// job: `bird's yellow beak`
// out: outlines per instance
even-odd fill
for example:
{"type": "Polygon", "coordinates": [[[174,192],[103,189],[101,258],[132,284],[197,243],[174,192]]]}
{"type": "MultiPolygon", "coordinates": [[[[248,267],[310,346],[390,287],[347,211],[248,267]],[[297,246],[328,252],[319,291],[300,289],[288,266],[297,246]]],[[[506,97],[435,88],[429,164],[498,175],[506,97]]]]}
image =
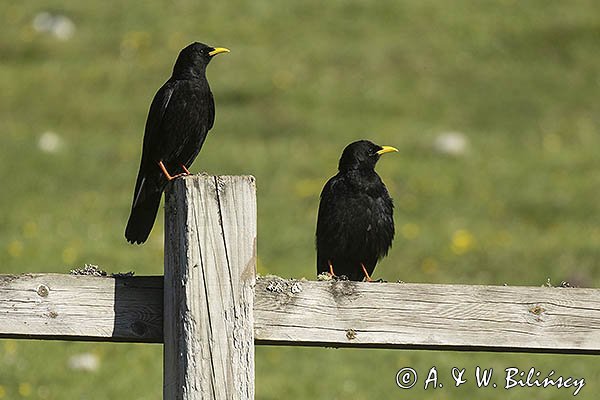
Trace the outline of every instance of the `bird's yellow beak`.
{"type": "Polygon", "coordinates": [[[398,152],[398,149],[394,148],[396,147],[388,146],[380,146],[383,148],[375,153],[380,155],[391,152],[398,152]]]}
{"type": "Polygon", "coordinates": [[[220,47],[216,47],[218,48],[214,48],[214,50],[208,53],[211,57],[221,53],[226,53],[230,52],[230,50],[226,48],[220,47]]]}

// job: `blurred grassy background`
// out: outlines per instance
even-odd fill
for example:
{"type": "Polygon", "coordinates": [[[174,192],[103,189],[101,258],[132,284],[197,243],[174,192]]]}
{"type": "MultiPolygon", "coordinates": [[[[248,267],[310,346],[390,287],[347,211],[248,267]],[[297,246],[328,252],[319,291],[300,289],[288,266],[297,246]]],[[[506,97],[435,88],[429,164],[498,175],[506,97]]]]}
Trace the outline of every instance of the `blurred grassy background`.
{"type": "MultiPolygon", "coordinates": [[[[0,197],[0,273],[64,271],[90,262],[111,272],[133,270],[139,275],[162,273],[162,211],[148,243],[140,247],[128,245],[123,238],[137,168],[146,113],[155,91],[168,77],[179,49],[196,40],[230,48],[232,52],[213,61],[207,71],[217,103],[217,122],[192,170],[220,174],[254,174],[258,180],[259,273],[314,278],[313,235],[320,188],[334,172],[342,148],[359,137],[400,148],[400,155],[386,156],[377,168],[396,201],[397,238],[389,256],[377,268],[375,277],[412,282],[531,285],[567,281],[580,286],[600,286],[600,155],[600,5],[596,0],[560,1],[308,1],[277,3],[270,1],[203,3],[188,0],[102,1],[92,2],[39,0],[34,2],[0,2],[0,114],[2,190],[0,197]],[[434,146],[441,134],[454,131],[467,145],[455,155],[434,146]],[[68,22],[52,28],[39,12],[67,16],[68,22]]],[[[477,389],[474,383],[440,389],[400,391],[394,383],[396,371],[408,365],[422,372],[435,365],[445,378],[452,367],[493,367],[497,373],[512,365],[587,379],[579,398],[593,399],[599,390],[600,368],[597,357],[444,352],[272,348],[258,347],[257,354],[257,399],[516,398],[559,399],[571,397],[571,389],[477,389]]],[[[0,345],[0,399],[161,399],[161,346],[153,345],[62,343],[1,340],[0,345]],[[95,361],[82,366],[75,361],[83,356],[95,361]]]]}

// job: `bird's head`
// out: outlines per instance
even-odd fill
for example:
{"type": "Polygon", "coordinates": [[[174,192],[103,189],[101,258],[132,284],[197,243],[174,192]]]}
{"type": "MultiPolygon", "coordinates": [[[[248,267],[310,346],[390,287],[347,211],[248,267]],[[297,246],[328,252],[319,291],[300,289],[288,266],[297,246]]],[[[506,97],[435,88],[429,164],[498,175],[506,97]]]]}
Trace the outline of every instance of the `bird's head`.
{"type": "Polygon", "coordinates": [[[399,151],[395,148],[390,146],[381,146],[373,143],[367,140],[361,140],[349,144],[344,150],[339,162],[339,171],[346,171],[356,169],[373,169],[382,154],[399,151]]]}
{"type": "Polygon", "coordinates": [[[174,75],[179,72],[186,73],[192,72],[196,74],[204,72],[211,59],[218,54],[230,52],[230,49],[219,47],[212,47],[202,43],[195,42],[182,49],[180,52],[174,67],[174,75]]]}

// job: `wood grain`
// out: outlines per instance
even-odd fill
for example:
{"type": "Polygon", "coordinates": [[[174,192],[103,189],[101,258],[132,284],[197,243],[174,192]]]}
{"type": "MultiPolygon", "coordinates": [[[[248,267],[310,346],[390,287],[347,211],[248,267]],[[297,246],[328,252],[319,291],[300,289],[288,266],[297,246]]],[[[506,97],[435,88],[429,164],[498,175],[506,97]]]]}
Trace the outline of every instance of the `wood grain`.
{"type": "Polygon", "coordinates": [[[255,281],[256,202],[254,177],[213,176],[201,175],[177,180],[167,192],[165,226],[164,367],[164,399],[254,399],[254,340],[252,326],[253,288],[255,281]]]}
{"type": "Polygon", "coordinates": [[[124,277],[120,278],[80,276],[59,274],[24,274],[22,275],[0,275],[0,337],[73,340],[108,341],[162,342],[162,300],[163,286],[162,277],[124,277]]]}
{"type": "Polygon", "coordinates": [[[353,347],[404,348],[519,352],[600,354],[600,289],[492,286],[343,282],[286,281],[275,277],[259,279],[255,290],[254,328],[256,344],[262,344],[353,347]]]}
{"type": "MultiPolygon", "coordinates": [[[[263,277],[256,281],[253,315],[255,344],[424,349],[587,354],[600,354],[600,289],[380,283],[326,282],[286,280],[275,277],[263,277]]],[[[162,277],[101,278],[55,274],[25,274],[21,275],[0,275],[0,337],[75,340],[146,342],[162,342],[162,277]],[[115,293],[119,293],[119,307],[115,306],[115,293]]]]}

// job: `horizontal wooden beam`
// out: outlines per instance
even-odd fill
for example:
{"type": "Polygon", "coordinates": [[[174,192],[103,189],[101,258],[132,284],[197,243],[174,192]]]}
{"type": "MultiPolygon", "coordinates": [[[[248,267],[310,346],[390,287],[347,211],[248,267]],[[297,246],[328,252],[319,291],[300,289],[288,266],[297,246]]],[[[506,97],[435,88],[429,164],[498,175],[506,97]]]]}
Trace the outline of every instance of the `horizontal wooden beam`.
{"type": "MultiPolygon", "coordinates": [[[[600,354],[600,289],[387,283],[327,282],[285,280],[275,277],[258,278],[255,288],[254,313],[255,344],[454,350],[584,354],[600,354]]],[[[28,274],[24,275],[0,275],[0,337],[143,342],[162,342],[162,276],[110,278],[51,274],[28,274]]]]}
{"type": "Polygon", "coordinates": [[[254,318],[255,342],[260,344],[421,349],[553,353],[588,354],[600,354],[600,289],[537,287],[525,287],[388,283],[286,281],[279,278],[258,280],[255,290],[254,318]]]}
{"type": "Polygon", "coordinates": [[[22,275],[0,275],[0,337],[13,338],[100,341],[154,342],[162,342],[163,276],[145,277],[101,277],[55,274],[24,274],[22,275]]]}

